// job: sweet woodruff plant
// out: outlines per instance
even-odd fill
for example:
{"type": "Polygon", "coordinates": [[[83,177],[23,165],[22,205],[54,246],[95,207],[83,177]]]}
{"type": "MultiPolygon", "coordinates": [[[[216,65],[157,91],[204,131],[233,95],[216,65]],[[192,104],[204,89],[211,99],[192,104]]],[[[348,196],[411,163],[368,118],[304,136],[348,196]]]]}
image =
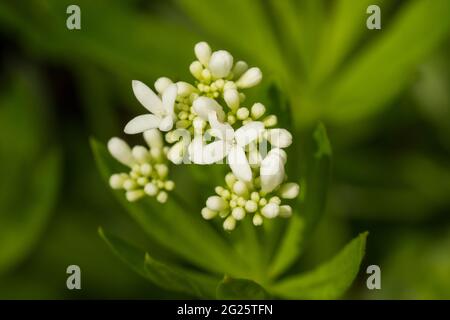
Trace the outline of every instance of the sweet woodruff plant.
{"type": "Polygon", "coordinates": [[[263,77],[258,67],[249,67],[245,61],[235,61],[232,55],[224,50],[213,51],[205,41],[195,44],[194,51],[197,59],[191,64],[189,69],[195,79],[194,83],[175,82],[165,77],[158,78],[154,85],[155,91],[145,84],[137,80],[132,80],[132,89],[137,99],[147,111],[128,122],[123,131],[127,134],[142,134],[148,146],[136,146],[131,148],[120,138],[112,138],[107,145],[110,153],[120,162],[130,168],[129,172],[113,174],[110,178],[110,186],[115,189],[125,189],[127,201],[137,201],[145,196],[156,197],[157,201],[164,203],[175,186],[170,177],[169,161],[175,165],[195,164],[207,165],[228,164],[231,171],[225,176],[223,185],[215,188],[215,194],[208,198],[200,214],[206,219],[223,218],[223,229],[230,231],[235,229],[237,222],[249,216],[254,226],[263,225],[264,219],[285,218],[292,216],[292,207],[285,201],[296,198],[299,194],[299,184],[286,181],[285,166],[288,154],[283,150],[292,144],[292,135],[287,129],[277,127],[277,115],[267,115],[265,106],[259,102],[247,102],[244,90],[258,85],[263,77]]]}
{"type": "MultiPolygon", "coordinates": [[[[324,210],[331,165],[331,148],[324,125],[318,125],[307,145],[314,149],[303,148],[301,165],[291,166],[303,176],[295,182],[288,181],[285,169],[288,158],[285,150],[293,143],[293,137],[289,131],[278,126],[277,116],[266,111],[265,105],[258,101],[247,101],[244,91],[260,84],[263,75],[258,67],[250,67],[243,61],[235,61],[231,54],[223,50],[213,52],[207,43],[201,42],[194,46],[196,59],[189,67],[194,79],[193,83],[175,82],[165,77],[157,79],[153,89],[138,80],[132,81],[133,93],[146,111],[127,123],[124,130],[129,135],[141,134],[146,144],[130,147],[123,139],[111,138],[106,147],[93,140],[92,146],[100,171],[123,206],[152,240],[150,251],[144,251],[100,229],[100,235],[117,255],[141,275],[164,289],[197,298],[242,299],[287,298],[327,299],[340,297],[357,275],[364,253],[366,234],[359,235],[329,261],[310,271],[300,274],[294,269],[324,210]],[[204,205],[198,205],[198,197],[204,201],[204,205]],[[210,191],[215,183],[221,184],[210,191]]],[[[279,99],[269,98],[266,109],[289,112],[279,99]]],[[[269,96],[273,89],[282,96],[275,84],[263,91],[269,96]]],[[[298,158],[300,151],[290,156],[298,158]]]]}

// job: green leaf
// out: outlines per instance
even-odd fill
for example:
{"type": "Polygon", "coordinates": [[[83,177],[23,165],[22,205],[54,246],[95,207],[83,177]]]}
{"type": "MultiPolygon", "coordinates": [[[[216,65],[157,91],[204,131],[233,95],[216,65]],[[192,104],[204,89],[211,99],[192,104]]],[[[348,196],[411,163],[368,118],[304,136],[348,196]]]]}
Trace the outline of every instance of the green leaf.
{"type": "MultiPolygon", "coordinates": [[[[232,248],[209,223],[201,219],[200,214],[196,215],[186,211],[186,207],[182,208],[174,202],[173,196],[163,205],[154,200],[147,197],[131,204],[126,200],[123,192],[114,191],[117,198],[130,215],[137,221],[147,234],[163,246],[171,250],[192,263],[213,272],[218,273],[242,274],[246,267],[232,248]]],[[[105,147],[92,139],[91,144],[99,168],[106,183],[111,174],[123,171],[117,168],[118,164],[109,154],[105,147]]]]}
{"type": "Polygon", "coordinates": [[[383,26],[379,39],[373,42],[338,76],[333,81],[334,85],[330,89],[330,93],[320,93],[330,98],[326,103],[325,114],[331,120],[342,124],[362,119],[372,115],[382,108],[412,80],[413,73],[420,62],[448,36],[450,24],[450,2],[446,0],[437,0],[431,1],[417,0],[408,2],[404,9],[400,10],[397,18],[392,24],[383,26]],[[424,23],[424,21],[433,21],[433,23],[424,23]]]}
{"type": "Polygon", "coordinates": [[[60,178],[60,152],[57,150],[51,150],[33,164],[34,168],[28,168],[26,179],[26,184],[19,190],[11,190],[9,194],[16,201],[13,206],[4,207],[0,207],[0,274],[6,271],[23,259],[37,242],[45,227],[48,221],[56,200],[60,178]]]}
{"type": "Polygon", "coordinates": [[[324,124],[319,124],[313,134],[314,143],[311,152],[312,156],[308,161],[306,179],[300,182],[301,195],[299,203],[299,216],[294,214],[288,226],[284,237],[270,267],[269,272],[270,277],[273,278],[279,275],[295,262],[302,252],[307,242],[324,212],[326,204],[331,172],[331,162],[332,152],[330,143],[328,139],[324,124]]]}
{"type": "Polygon", "coordinates": [[[216,295],[217,299],[226,300],[260,300],[269,298],[268,294],[264,288],[255,282],[250,280],[244,279],[234,279],[226,276],[223,280],[217,287],[217,293],[216,295]]]}
{"type": "Polygon", "coordinates": [[[219,278],[176,266],[160,262],[153,258],[147,253],[106,232],[100,228],[98,233],[118,257],[131,267],[135,271],[157,285],[167,290],[183,293],[200,298],[214,298],[215,292],[219,278]]]}
{"type": "Polygon", "coordinates": [[[326,263],[309,272],[303,274],[292,276],[282,280],[274,285],[271,291],[276,295],[282,298],[293,299],[335,299],[339,297],[350,287],[358,272],[365,250],[366,240],[368,233],[366,232],[361,234],[344,247],[336,256],[326,263]]]}

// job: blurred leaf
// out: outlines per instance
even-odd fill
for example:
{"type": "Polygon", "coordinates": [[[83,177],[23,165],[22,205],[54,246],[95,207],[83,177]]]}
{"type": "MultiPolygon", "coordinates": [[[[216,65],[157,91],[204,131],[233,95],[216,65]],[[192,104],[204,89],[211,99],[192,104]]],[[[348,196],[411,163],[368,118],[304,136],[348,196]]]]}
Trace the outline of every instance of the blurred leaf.
{"type": "MultiPolygon", "coordinates": [[[[212,272],[221,273],[241,274],[246,269],[245,266],[241,265],[241,261],[224,239],[205,221],[184,211],[186,207],[182,209],[174,204],[174,200],[170,198],[163,206],[154,200],[146,197],[132,204],[126,200],[123,192],[118,191],[114,191],[121,204],[150,236],[156,240],[162,245],[177,253],[185,259],[212,272]]],[[[116,161],[111,157],[104,146],[92,139],[91,144],[100,172],[107,183],[111,174],[120,171],[114,169],[117,165],[116,161]]]]}
{"type": "Polygon", "coordinates": [[[286,278],[275,284],[272,289],[275,294],[280,297],[290,299],[335,299],[341,296],[351,285],[357,274],[364,255],[367,235],[367,232],[361,234],[344,247],[334,258],[324,264],[309,272],[302,274],[286,278]]]}
{"type": "Polygon", "coordinates": [[[221,281],[217,287],[217,293],[216,298],[222,300],[259,300],[268,299],[269,297],[268,293],[260,285],[253,281],[244,279],[234,279],[229,277],[225,277],[222,282],[221,281]]]}
{"type": "Polygon", "coordinates": [[[200,298],[214,298],[216,288],[219,278],[211,276],[160,262],[154,259],[147,253],[106,232],[100,228],[99,231],[100,235],[119,258],[120,258],[138,273],[162,288],[172,291],[183,293],[200,298]]]}
{"type": "Polygon", "coordinates": [[[275,277],[279,275],[289,267],[300,255],[305,245],[305,241],[310,237],[322,215],[325,209],[331,173],[331,160],[332,152],[330,143],[327,136],[326,130],[323,124],[319,124],[315,130],[313,135],[314,141],[312,154],[314,155],[308,160],[308,164],[306,178],[306,183],[300,183],[301,189],[301,194],[300,198],[305,200],[300,204],[299,217],[293,216],[278,251],[271,264],[269,271],[270,277],[275,277]]]}
{"type": "Polygon", "coordinates": [[[329,97],[324,114],[331,120],[341,123],[358,120],[376,113],[383,107],[411,81],[411,76],[420,62],[448,36],[450,21],[450,2],[446,0],[437,0],[431,1],[421,0],[409,1],[404,9],[400,11],[396,20],[383,31],[378,40],[371,43],[359,57],[335,79],[329,93],[325,95],[329,97]],[[433,21],[433,23],[424,23],[424,21],[433,21]]]}
{"type": "Polygon", "coordinates": [[[0,213],[0,274],[6,271],[19,261],[26,257],[27,254],[37,242],[47,223],[56,199],[60,175],[60,155],[58,150],[52,150],[36,161],[32,170],[27,172],[26,184],[19,190],[10,190],[9,195],[18,201],[13,207],[9,208],[10,212],[4,212],[8,208],[3,207],[0,213]],[[15,197],[14,192],[18,192],[19,198],[15,197]]]}
{"type": "Polygon", "coordinates": [[[203,28],[204,32],[207,36],[216,38],[229,48],[236,50],[240,53],[247,55],[244,60],[248,61],[249,65],[261,64],[272,71],[276,70],[278,75],[284,75],[286,67],[278,49],[275,36],[267,20],[267,16],[263,9],[261,1],[255,0],[238,1],[230,0],[215,1],[205,0],[176,0],[177,3],[188,15],[192,19],[203,28]]]}

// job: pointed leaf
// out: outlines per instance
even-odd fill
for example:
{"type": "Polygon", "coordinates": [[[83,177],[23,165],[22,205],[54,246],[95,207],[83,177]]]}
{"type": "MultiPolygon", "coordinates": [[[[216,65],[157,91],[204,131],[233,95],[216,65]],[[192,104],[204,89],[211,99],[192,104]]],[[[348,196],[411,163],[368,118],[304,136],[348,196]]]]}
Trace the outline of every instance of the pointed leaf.
{"type": "Polygon", "coordinates": [[[225,277],[223,281],[217,286],[217,299],[228,300],[260,300],[269,298],[268,294],[264,288],[255,282],[250,280],[244,279],[234,279],[229,277],[225,277]]]}

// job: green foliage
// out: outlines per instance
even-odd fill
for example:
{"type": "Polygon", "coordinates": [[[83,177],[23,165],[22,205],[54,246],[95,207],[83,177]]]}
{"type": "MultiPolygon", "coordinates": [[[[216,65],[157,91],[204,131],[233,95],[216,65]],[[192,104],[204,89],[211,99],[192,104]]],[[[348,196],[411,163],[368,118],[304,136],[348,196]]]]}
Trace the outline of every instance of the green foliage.
{"type": "Polygon", "coordinates": [[[253,281],[244,279],[233,279],[226,276],[219,284],[217,287],[217,293],[216,295],[217,299],[228,300],[235,300],[239,299],[246,300],[259,300],[268,299],[269,297],[268,293],[259,285],[253,281]]]}

